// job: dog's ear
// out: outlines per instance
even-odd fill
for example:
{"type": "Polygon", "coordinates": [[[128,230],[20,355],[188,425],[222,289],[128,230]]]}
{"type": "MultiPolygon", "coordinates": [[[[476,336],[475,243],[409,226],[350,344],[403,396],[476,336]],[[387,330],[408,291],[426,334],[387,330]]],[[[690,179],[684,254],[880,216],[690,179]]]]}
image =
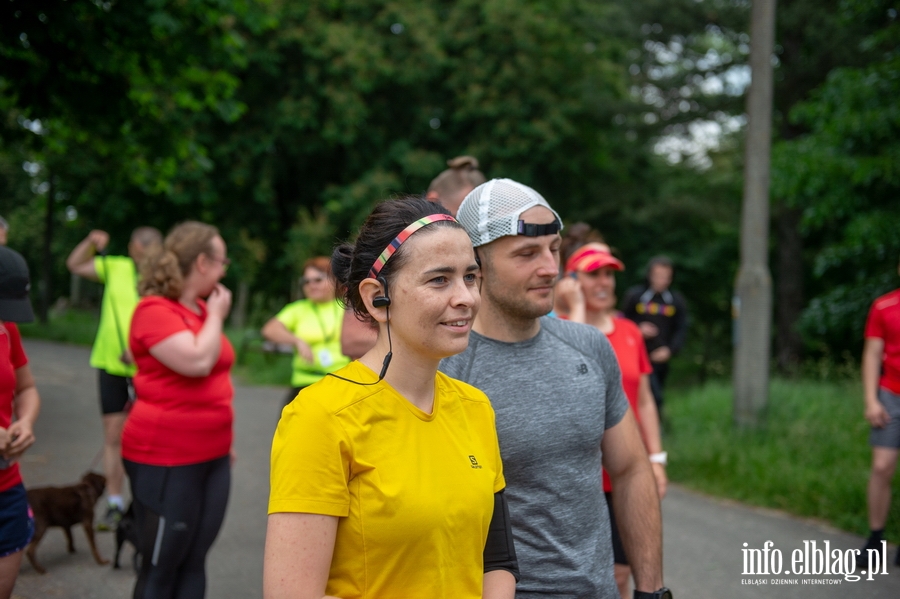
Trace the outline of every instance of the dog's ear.
{"type": "Polygon", "coordinates": [[[106,479],[103,475],[90,471],[83,475],[81,482],[89,485],[95,489],[98,497],[103,494],[105,487],[106,479]]]}
{"type": "Polygon", "coordinates": [[[94,486],[88,482],[82,481],[74,486],[74,488],[78,494],[83,511],[83,513],[93,512],[94,506],[100,495],[97,492],[94,486]]]}

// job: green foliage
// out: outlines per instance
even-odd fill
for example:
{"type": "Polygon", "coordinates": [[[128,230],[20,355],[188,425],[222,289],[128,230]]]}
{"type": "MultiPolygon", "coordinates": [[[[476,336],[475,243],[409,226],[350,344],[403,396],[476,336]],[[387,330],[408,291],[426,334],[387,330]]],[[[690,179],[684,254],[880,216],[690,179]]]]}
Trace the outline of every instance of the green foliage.
{"type": "MultiPolygon", "coordinates": [[[[766,430],[752,432],[736,431],[732,424],[732,400],[730,386],[724,382],[712,382],[702,387],[674,391],[667,400],[667,413],[670,425],[665,444],[670,456],[669,475],[671,480],[707,493],[765,507],[780,509],[797,515],[824,519],[841,528],[860,534],[867,533],[866,491],[871,455],[868,439],[868,425],[862,415],[861,387],[858,380],[833,382],[810,380],[789,381],[776,379],[772,381],[766,430]]],[[[886,536],[895,542],[900,540],[900,519],[891,515],[886,536]]]]}
{"type": "MultiPolygon", "coordinates": [[[[689,299],[699,346],[688,358],[704,366],[730,350],[729,300],[733,283],[741,182],[740,136],[724,136],[707,160],[673,168],[652,153],[660,137],[683,139],[702,120],[734,127],[743,109],[741,74],[746,67],[748,4],[745,0],[643,0],[637,3],[578,0],[428,0],[309,0],[212,0],[36,3],[12,0],[0,8],[0,212],[13,223],[11,244],[25,253],[36,279],[40,271],[45,211],[52,212],[51,300],[64,292],[68,278],[62,263],[69,250],[93,227],[113,232],[113,252],[124,253],[128,230],[148,223],[164,230],[188,217],[218,224],[236,261],[225,284],[244,283],[241,296],[255,319],[288,296],[304,257],[328,253],[334,240],[350,237],[376,201],[401,194],[421,192],[450,156],[476,154],[488,176],[510,176],[540,189],[568,221],[585,220],[599,228],[629,264],[620,289],[639,281],[646,259],[663,251],[677,260],[676,284],[689,299]]],[[[787,0],[779,3],[775,100],[780,136],[798,141],[776,155],[775,200],[807,210],[804,226],[818,277],[804,330],[812,343],[842,343],[841,326],[858,317],[873,292],[893,283],[879,256],[897,255],[890,233],[895,209],[884,202],[896,192],[896,79],[888,50],[896,36],[885,0],[787,0]],[[835,64],[851,68],[835,72],[813,99],[786,118],[791,108],[822,83],[835,64]],[[877,255],[876,265],[860,259],[877,255]]]]}
{"type": "Polygon", "coordinates": [[[246,329],[240,330],[228,327],[225,332],[236,352],[236,360],[233,370],[234,375],[244,384],[259,385],[274,385],[289,388],[290,384],[292,368],[292,355],[262,351],[262,339],[257,329],[246,329]]]}
{"type": "Polygon", "coordinates": [[[646,151],[625,139],[625,132],[612,124],[612,105],[629,102],[625,72],[617,62],[626,48],[622,31],[627,16],[617,4],[572,0],[554,4],[533,0],[483,2],[347,2],[273,3],[269,9],[279,25],[254,37],[248,47],[248,63],[237,99],[253,109],[226,130],[217,131],[213,155],[220,196],[234,197],[234,215],[256,227],[256,234],[268,241],[271,256],[284,256],[267,291],[284,290],[302,256],[327,252],[327,243],[350,236],[376,201],[399,194],[421,192],[450,156],[468,152],[477,155],[490,176],[513,176],[545,190],[554,201],[580,211],[595,212],[599,187],[604,202],[633,193],[623,180],[646,151]],[[323,224],[310,231],[308,221],[323,224]]]}
{"type": "Polygon", "coordinates": [[[900,52],[896,44],[900,31],[895,11],[890,17],[888,2],[843,2],[845,19],[873,19],[876,14],[884,15],[881,28],[863,42],[864,48],[878,57],[865,67],[834,69],[825,83],[791,113],[791,120],[810,133],[773,147],[772,194],[803,210],[804,234],[819,248],[814,259],[815,296],[805,311],[801,325],[809,343],[821,343],[835,350],[858,347],[867,309],[874,298],[897,286],[897,268],[900,257],[900,238],[896,233],[900,215],[900,107],[894,99],[900,94],[900,52]]]}
{"type": "MultiPolygon", "coordinates": [[[[51,210],[55,232],[51,241],[52,269],[48,276],[53,300],[68,277],[61,263],[72,246],[92,228],[104,228],[114,233],[114,250],[124,251],[128,230],[144,223],[165,229],[187,216],[214,221],[211,210],[220,199],[208,192],[206,179],[214,168],[202,133],[212,124],[230,124],[240,117],[246,108],[233,97],[240,82],[238,70],[245,64],[245,33],[256,5],[253,1],[189,0],[177,3],[148,0],[141,2],[6,2],[0,11],[0,150],[11,163],[34,165],[30,172],[4,170],[2,187],[17,190],[29,185],[34,193],[2,200],[3,211],[25,212],[24,221],[51,210]]],[[[23,250],[37,281],[45,228],[40,220],[13,230],[13,246],[23,250]]]]}

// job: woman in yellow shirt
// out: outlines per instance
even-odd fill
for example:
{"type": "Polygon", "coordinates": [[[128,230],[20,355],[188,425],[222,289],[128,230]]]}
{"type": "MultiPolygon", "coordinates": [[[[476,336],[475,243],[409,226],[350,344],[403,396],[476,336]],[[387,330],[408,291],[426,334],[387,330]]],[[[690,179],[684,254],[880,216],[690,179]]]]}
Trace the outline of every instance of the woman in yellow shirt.
{"type": "Polygon", "coordinates": [[[266,339],[275,343],[293,346],[296,350],[293,362],[291,383],[292,388],[286,402],[291,401],[301,389],[321,379],[326,373],[336,371],[351,361],[341,353],[341,332],[344,310],[336,299],[334,282],[331,276],[331,263],[329,257],[319,256],[306,261],[302,280],[304,299],[290,303],[265,324],[261,332],[266,339]]]}
{"type": "Polygon", "coordinates": [[[269,599],[338,597],[342,599],[426,597],[452,599],[513,598],[517,567],[503,491],[505,487],[492,407],[483,392],[436,371],[442,358],[464,351],[480,300],[476,282],[478,268],[470,240],[460,225],[441,206],[416,197],[385,202],[376,207],[361,229],[355,245],[340,245],[332,257],[333,273],[350,309],[379,327],[377,344],[357,361],[304,389],[284,411],[273,441],[269,512],[264,571],[264,596],[269,599]]]}

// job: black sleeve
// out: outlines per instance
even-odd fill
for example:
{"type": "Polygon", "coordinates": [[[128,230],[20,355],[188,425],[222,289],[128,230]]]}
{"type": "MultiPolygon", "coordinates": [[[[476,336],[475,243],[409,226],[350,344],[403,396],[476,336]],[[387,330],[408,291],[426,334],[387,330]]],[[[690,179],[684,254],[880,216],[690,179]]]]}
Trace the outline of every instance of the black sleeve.
{"type": "Polygon", "coordinates": [[[506,570],[513,574],[515,580],[519,582],[519,572],[507,503],[503,491],[494,494],[494,509],[483,554],[484,568],[485,573],[496,570],[506,570]]]}
{"type": "Polygon", "coordinates": [[[686,338],[687,331],[689,323],[689,317],[685,300],[680,294],[673,294],[676,306],[676,313],[673,322],[673,329],[671,335],[671,340],[669,346],[673,355],[677,353],[683,348],[686,338]]]}

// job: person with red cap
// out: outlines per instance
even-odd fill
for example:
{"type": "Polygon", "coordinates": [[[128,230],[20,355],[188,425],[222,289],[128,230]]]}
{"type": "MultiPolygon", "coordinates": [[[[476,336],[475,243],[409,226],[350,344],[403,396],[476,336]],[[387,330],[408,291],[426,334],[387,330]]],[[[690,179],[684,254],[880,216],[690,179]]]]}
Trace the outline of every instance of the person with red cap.
{"type": "MultiPolygon", "coordinates": [[[[648,378],[652,369],[640,329],[636,324],[616,312],[615,272],[624,270],[624,263],[611,254],[609,246],[603,243],[593,242],[584,245],[573,252],[565,264],[565,275],[558,284],[556,291],[565,301],[569,308],[567,319],[588,324],[603,332],[611,343],[621,370],[623,389],[637,420],[646,449],[649,453],[660,499],[665,496],[667,485],[666,467],[667,455],[662,449],[658,414],[648,378]]],[[[631,571],[615,521],[611,481],[604,470],[603,483],[610,515],[615,565],[614,574],[622,597],[628,599],[631,571]]]]}

